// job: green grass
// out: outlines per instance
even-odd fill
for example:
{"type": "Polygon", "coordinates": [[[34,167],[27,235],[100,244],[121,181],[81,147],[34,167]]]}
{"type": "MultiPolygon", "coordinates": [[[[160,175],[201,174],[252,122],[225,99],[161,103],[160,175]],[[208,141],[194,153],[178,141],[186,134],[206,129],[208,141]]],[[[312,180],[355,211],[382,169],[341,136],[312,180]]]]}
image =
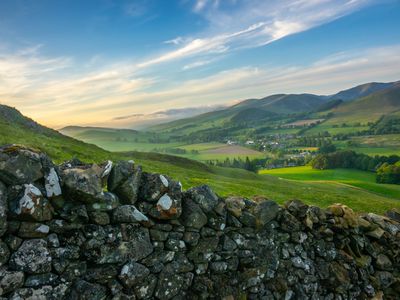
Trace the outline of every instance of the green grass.
{"type": "Polygon", "coordinates": [[[310,182],[287,180],[267,175],[261,175],[238,169],[232,169],[207,166],[199,162],[179,157],[154,153],[132,152],[119,153],[106,151],[94,145],[84,143],[62,135],[50,129],[44,129],[38,130],[27,127],[15,122],[10,123],[0,119],[0,144],[18,143],[37,148],[48,154],[56,163],[75,157],[88,162],[100,162],[110,159],[114,161],[125,159],[132,159],[143,166],[144,171],[162,173],[182,182],[184,189],[203,184],[209,184],[220,196],[237,195],[248,197],[261,195],[281,203],[294,198],[300,199],[307,203],[323,207],[339,202],[348,205],[357,211],[366,211],[380,213],[394,207],[400,209],[400,201],[395,200],[391,197],[351,186],[330,182],[310,182]]]}
{"type": "Polygon", "coordinates": [[[313,169],[309,166],[301,166],[303,167],[281,168],[283,169],[264,170],[260,171],[260,174],[267,174],[287,179],[301,181],[324,182],[335,183],[335,182],[352,186],[368,191],[390,197],[400,200],[400,185],[388,184],[379,184],[375,182],[375,173],[350,169],[339,169],[319,170],[313,169]]]}

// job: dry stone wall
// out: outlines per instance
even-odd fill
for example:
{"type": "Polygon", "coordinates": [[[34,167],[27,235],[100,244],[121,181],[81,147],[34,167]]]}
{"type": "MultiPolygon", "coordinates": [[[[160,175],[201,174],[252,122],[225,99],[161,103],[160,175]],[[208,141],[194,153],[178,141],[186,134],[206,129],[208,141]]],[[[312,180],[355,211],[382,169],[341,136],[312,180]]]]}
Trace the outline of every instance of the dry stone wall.
{"type": "Polygon", "coordinates": [[[349,207],[337,204],[325,210],[293,200],[281,206],[269,200],[255,202],[241,197],[220,198],[206,185],[183,191],[180,183],[164,175],[146,173],[132,161],[106,162],[102,165],[88,164],[75,160],[57,166],[44,154],[20,146],[7,146],[0,149],[0,299],[286,299],[400,299],[400,215],[394,211],[388,212],[386,217],[373,214],[356,215],[349,207]]]}

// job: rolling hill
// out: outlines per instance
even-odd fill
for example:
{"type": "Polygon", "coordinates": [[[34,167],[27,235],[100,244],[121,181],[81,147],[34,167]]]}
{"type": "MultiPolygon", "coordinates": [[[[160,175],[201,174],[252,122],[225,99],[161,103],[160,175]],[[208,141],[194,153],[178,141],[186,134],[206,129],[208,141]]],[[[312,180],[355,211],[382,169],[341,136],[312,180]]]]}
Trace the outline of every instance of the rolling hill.
{"type": "Polygon", "coordinates": [[[345,101],[350,101],[359,98],[365,97],[371,94],[382,90],[389,89],[399,84],[400,82],[400,81],[395,81],[397,82],[383,83],[373,82],[360,85],[357,86],[346,90],[341,91],[333,95],[329,96],[330,99],[339,99],[345,101]]]}
{"type": "Polygon", "coordinates": [[[221,127],[234,123],[248,122],[253,124],[253,128],[266,123],[266,121],[284,119],[289,115],[315,112],[326,113],[332,112],[340,118],[348,118],[348,112],[355,113],[353,120],[361,116],[370,116],[372,120],[384,114],[394,112],[397,108],[398,104],[396,92],[400,84],[400,81],[389,83],[368,83],[344,90],[332,95],[324,96],[309,94],[279,94],[273,95],[260,99],[248,99],[225,109],[171,122],[158,125],[148,128],[149,131],[158,132],[167,132],[176,135],[183,135],[192,133],[198,131],[221,127]]]}
{"type": "Polygon", "coordinates": [[[388,88],[371,94],[365,97],[360,98],[350,102],[344,103],[336,107],[331,110],[334,116],[325,123],[329,124],[339,124],[349,122],[354,122],[356,121],[361,122],[376,121],[383,115],[395,114],[400,112],[400,81],[388,88]]]}
{"type": "Polygon", "coordinates": [[[333,183],[295,182],[281,179],[266,175],[261,175],[238,169],[232,169],[208,166],[204,164],[191,160],[174,156],[151,153],[132,152],[118,153],[109,152],[97,147],[63,135],[56,131],[45,127],[25,117],[16,110],[6,106],[0,105],[0,144],[22,144],[45,151],[51,158],[58,162],[74,157],[91,162],[99,162],[107,160],[133,159],[142,165],[145,171],[162,173],[180,180],[185,188],[197,185],[208,184],[218,193],[223,196],[232,195],[242,195],[246,197],[251,197],[257,195],[263,195],[268,198],[273,199],[281,203],[290,199],[296,198],[304,200],[304,202],[325,207],[333,203],[340,202],[352,207],[357,211],[370,211],[381,213],[394,207],[400,208],[400,202],[382,194],[372,193],[366,190],[333,183]]]}

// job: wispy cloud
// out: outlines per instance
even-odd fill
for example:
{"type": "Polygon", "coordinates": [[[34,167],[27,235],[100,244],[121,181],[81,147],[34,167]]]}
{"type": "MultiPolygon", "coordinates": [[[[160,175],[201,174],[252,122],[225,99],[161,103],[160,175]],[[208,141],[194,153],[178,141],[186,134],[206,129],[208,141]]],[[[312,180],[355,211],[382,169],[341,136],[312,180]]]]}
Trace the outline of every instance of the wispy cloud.
{"type": "Polygon", "coordinates": [[[329,22],[351,13],[376,1],[372,0],[278,0],[265,1],[253,0],[222,1],[212,0],[196,0],[193,7],[194,11],[208,20],[211,28],[200,37],[179,37],[166,42],[179,46],[178,48],[147,60],[139,64],[141,68],[153,65],[186,58],[193,57],[216,55],[245,48],[259,47],[293,34],[298,33],[329,22]],[[222,3],[227,4],[222,7],[222,3]]]}

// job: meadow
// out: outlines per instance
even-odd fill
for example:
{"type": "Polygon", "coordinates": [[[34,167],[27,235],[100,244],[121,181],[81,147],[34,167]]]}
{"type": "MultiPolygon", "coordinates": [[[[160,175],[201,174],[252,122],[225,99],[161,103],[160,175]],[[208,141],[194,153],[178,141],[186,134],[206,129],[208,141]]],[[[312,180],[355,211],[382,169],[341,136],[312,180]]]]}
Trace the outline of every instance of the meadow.
{"type": "Polygon", "coordinates": [[[318,170],[314,169],[310,166],[300,166],[302,167],[280,168],[282,169],[263,170],[258,173],[271,175],[276,177],[304,182],[336,183],[353,187],[400,200],[400,185],[388,184],[379,184],[375,182],[375,174],[376,173],[351,169],[338,169],[318,170]]]}

